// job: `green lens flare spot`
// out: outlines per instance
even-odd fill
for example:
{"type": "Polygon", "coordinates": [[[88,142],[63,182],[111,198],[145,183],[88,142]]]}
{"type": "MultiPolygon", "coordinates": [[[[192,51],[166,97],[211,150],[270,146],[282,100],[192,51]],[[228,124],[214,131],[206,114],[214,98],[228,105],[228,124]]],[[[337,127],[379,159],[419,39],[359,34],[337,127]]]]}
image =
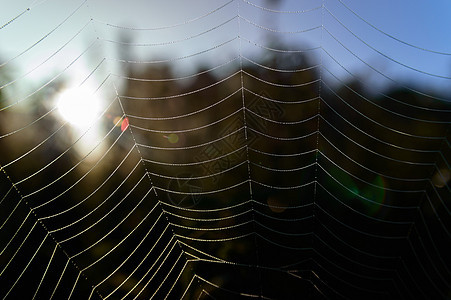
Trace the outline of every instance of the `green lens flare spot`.
{"type": "Polygon", "coordinates": [[[179,140],[179,136],[176,134],[172,133],[168,135],[166,136],[167,135],[162,136],[167,139],[169,143],[174,144],[178,142],[179,140]]]}

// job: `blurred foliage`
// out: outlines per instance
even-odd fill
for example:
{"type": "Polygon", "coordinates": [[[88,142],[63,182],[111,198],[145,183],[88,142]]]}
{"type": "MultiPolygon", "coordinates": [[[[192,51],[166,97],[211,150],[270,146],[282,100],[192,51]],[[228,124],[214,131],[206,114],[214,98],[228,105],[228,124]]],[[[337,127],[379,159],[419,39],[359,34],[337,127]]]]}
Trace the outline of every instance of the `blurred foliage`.
{"type": "MultiPolygon", "coordinates": [[[[421,206],[423,193],[402,194],[393,190],[429,189],[427,182],[415,180],[432,177],[437,159],[437,151],[443,148],[441,137],[446,135],[450,113],[430,110],[449,109],[449,104],[403,88],[394,89],[382,94],[369,93],[360,80],[349,80],[334,88],[325,88],[314,57],[298,53],[275,53],[255,62],[243,60],[242,71],[237,60],[231,69],[209,71],[208,67],[198,70],[198,76],[174,81],[173,64],[156,64],[144,69],[131,67],[120,96],[100,119],[104,145],[96,156],[77,151],[72,145],[78,138],[71,125],[65,125],[51,99],[64,83],[55,83],[27,100],[6,109],[9,103],[0,89],[0,162],[9,178],[2,175],[1,196],[5,195],[13,183],[24,199],[9,226],[13,229],[33,207],[33,217],[48,216],[41,220],[56,241],[62,241],[62,247],[78,266],[86,267],[107,253],[109,258],[85,272],[90,281],[99,282],[138,245],[149,228],[154,225],[158,234],[170,221],[172,233],[187,237],[179,240],[203,252],[196,253],[183,244],[182,249],[200,256],[207,254],[240,264],[236,266],[202,263],[193,263],[174,289],[179,293],[188,285],[194,273],[207,278],[227,289],[258,294],[260,288],[271,297],[287,299],[304,290],[313,298],[320,295],[308,282],[321,285],[310,272],[322,273],[311,262],[311,257],[323,261],[315,252],[328,251],[311,233],[330,240],[322,225],[333,229],[343,228],[324,212],[313,207],[285,209],[315,203],[339,219],[348,221],[354,227],[385,235],[407,235],[410,226],[389,227],[352,214],[340,201],[365,215],[390,220],[416,220],[416,211],[391,210],[380,204],[414,206],[421,206]],[[251,198],[256,201],[229,209],[204,213],[186,212],[160,203],[167,221],[156,221],[161,211],[150,212],[160,202],[184,208],[213,209],[240,204],[251,198]],[[293,264],[309,280],[300,285],[292,283],[292,276],[270,268],[293,264]],[[112,122],[124,114],[129,118],[130,130],[123,131],[112,122]],[[305,221],[280,223],[277,218],[287,220],[306,217],[305,221]],[[248,265],[261,265],[269,269],[245,268],[248,265]],[[192,239],[210,239],[219,241],[207,243],[192,239]],[[195,218],[210,218],[218,221],[196,221],[195,218]],[[156,195],[148,192],[152,186],[158,187],[156,195]],[[172,214],[182,214],[195,220],[179,218],[172,214]],[[232,228],[221,230],[197,230],[223,227],[232,228]],[[129,241],[115,248],[127,236],[129,241]],[[261,153],[279,154],[275,158],[261,153]],[[164,190],[178,191],[188,194],[178,194],[164,190]],[[136,142],[140,151],[132,150],[136,142]],[[289,234],[280,235],[269,229],[289,234]],[[249,178],[256,181],[244,184],[249,178]],[[246,238],[232,239],[247,234],[246,238]],[[152,183],[145,175],[148,171],[152,183]],[[178,165],[189,162],[193,165],[178,165]]],[[[159,234],[151,235],[125,266],[99,287],[100,293],[107,294],[121,283],[155,244],[158,251],[147,257],[146,264],[156,260],[171,237],[167,231],[159,244],[159,234]]],[[[401,256],[405,245],[369,239],[358,239],[348,230],[339,229],[341,238],[358,247],[377,254],[401,256]]],[[[151,296],[154,288],[172,266],[176,258],[151,274],[138,272],[119,288],[122,295],[142,278],[157,274],[142,296],[151,296]]],[[[201,283],[197,288],[189,291],[193,296],[203,292],[219,298],[221,291],[201,283]]],[[[3,202],[1,221],[13,209],[18,195],[3,202]]],[[[320,277],[345,294],[344,288],[326,272],[320,277]]],[[[355,277],[354,284],[371,289],[372,281],[355,277]]],[[[329,260],[342,263],[337,253],[329,253],[329,260]]],[[[4,230],[0,239],[6,241],[12,233],[4,230]]],[[[0,73],[1,82],[9,82],[8,74],[0,73]]],[[[364,257],[355,252],[349,256],[360,261],[364,257]]],[[[344,253],[348,248],[337,243],[336,249],[344,253]]],[[[159,291],[164,293],[170,285],[159,291]]]]}

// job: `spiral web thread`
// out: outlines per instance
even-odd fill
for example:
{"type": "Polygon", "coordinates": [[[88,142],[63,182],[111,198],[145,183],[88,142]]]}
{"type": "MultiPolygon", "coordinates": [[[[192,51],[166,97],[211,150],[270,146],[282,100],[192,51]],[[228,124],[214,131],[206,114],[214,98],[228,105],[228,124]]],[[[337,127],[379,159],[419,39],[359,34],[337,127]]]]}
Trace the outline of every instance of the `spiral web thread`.
{"type": "MultiPolygon", "coordinates": [[[[96,0],[80,1],[54,20],[54,24],[32,37],[0,64],[0,141],[1,145],[0,218],[0,297],[7,299],[248,299],[289,299],[297,295],[323,299],[381,299],[451,298],[450,229],[450,153],[449,130],[451,107],[447,95],[405,80],[369,60],[368,53],[420,81],[449,85],[450,75],[424,69],[416,60],[399,59],[398,51],[411,51],[421,58],[447,61],[450,52],[417,46],[377,27],[342,0],[291,2],[287,10],[265,1],[232,0],[214,4],[203,0],[199,9],[171,23],[156,16],[138,26],[118,24],[101,13],[96,0]],[[88,88],[92,96],[102,99],[96,119],[79,130],[60,116],[56,98],[71,80],[78,89],[88,88]],[[393,52],[386,52],[383,42],[393,43],[393,52]],[[368,77],[357,76],[356,64],[368,77]]],[[[2,16],[0,35],[11,36],[33,18],[45,18],[50,8],[62,5],[55,1],[35,1],[16,15],[2,16]]],[[[128,5],[139,13],[142,2],[128,5]]]]}

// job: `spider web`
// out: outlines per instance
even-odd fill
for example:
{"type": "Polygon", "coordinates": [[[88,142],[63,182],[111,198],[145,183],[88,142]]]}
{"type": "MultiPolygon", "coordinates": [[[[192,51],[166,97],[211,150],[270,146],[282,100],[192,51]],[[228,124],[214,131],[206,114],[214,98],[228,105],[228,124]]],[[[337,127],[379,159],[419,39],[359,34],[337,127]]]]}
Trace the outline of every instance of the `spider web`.
{"type": "Polygon", "coordinates": [[[1,46],[13,50],[0,65],[0,179],[0,297],[7,299],[293,299],[301,297],[309,299],[448,299],[451,295],[449,181],[450,133],[449,74],[438,73],[423,61],[449,62],[450,52],[418,46],[381,29],[340,0],[289,2],[288,10],[269,1],[236,0],[215,2],[196,1],[196,10],[176,11],[163,7],[150,13],[140,1],[126,4],[134,18],[126,25],[115,22],[125,8],[92,0],[66,5],[50,0],[34,2],[2,17],[0,32],[9,39],[1,46]],[[100,100],[101,109],[94,121],[78,129],[60,115],[56,99],[69,85],[87,89],[100,100]],[[32,22],[37,29],[17,38],[32,22]],[[50,11],[62,12],[52,20],[50,11]],[[429,88],[432,83],[443,90],[429,88]],[[374,63],[373,56],[384,63],[374,63]]]}

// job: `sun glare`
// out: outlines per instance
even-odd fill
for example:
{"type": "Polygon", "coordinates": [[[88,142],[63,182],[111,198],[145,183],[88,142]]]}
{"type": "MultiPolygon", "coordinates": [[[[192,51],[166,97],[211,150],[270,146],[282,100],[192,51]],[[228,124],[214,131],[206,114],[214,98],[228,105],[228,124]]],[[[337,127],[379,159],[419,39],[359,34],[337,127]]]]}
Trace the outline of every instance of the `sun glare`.
{"type": "Polygon", "coordinates": [[[58,106],[60,113],[65,120],[76,126],[80,128],[87,128],[94,122],[98,115],[100,108],[99,100],[92,92],[87,89],[79,88],[74,88],[63,91],[59,96],[58,101],[58,106]]]}

